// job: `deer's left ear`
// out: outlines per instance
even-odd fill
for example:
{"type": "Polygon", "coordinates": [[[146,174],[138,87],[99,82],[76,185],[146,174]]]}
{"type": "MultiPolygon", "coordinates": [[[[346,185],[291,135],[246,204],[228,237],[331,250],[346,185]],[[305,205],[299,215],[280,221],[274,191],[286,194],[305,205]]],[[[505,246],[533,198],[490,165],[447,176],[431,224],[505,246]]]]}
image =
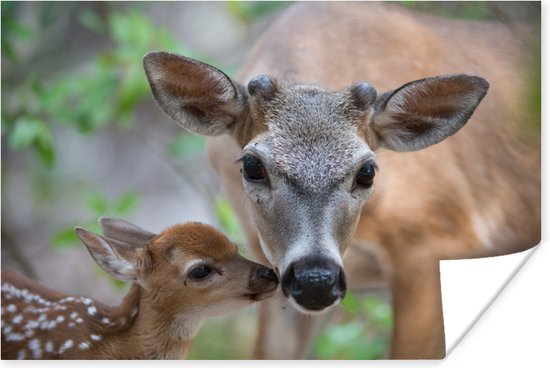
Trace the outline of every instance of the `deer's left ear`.
{"type": "Polygon", "coordinates": [[[137,281],[138,277],[146,271],[148,263],[147,256],[143,251],[144,247],[132,245],[116,239],[104,237],[84,229],[76,227],[75,232],[84,244],[95,261],[101,268],[115,278],[125,281],[137,281]]]}
{"type": "Polygon", "coordinates": [[[150,52],[144,56],[143,61],[144,69],[154,97],[161,108],[173,119],[185,128],[195,133],[210,136],[220,135],[231,132],[232,128],[238,117],[244,110],[246,105],[246,98],[245,89],[231,79],[221,71],[213,67],[190,58],[166,52],[150,52]]]}
{"type": "Polygon", "coordinates": [[[387,92],[377,97],[373,107],[374,112],[370,127],[376,138],[378,146],[384,147],[396,151],[412,151],[419,150],[437,143],[454,134],[465,124],[487,92],[490,84],[484,79],[479,77],[459,74],[428,78],[408,83],[395,90],[387,92]]]}

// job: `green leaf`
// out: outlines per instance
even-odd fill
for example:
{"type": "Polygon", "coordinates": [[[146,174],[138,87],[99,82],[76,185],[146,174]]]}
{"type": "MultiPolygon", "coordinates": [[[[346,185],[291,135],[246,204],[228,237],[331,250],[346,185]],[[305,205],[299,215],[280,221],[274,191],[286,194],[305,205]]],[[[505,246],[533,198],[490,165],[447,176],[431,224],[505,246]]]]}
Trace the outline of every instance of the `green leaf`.
{"type": "Polygon", "coordinates": [[[345,310],[352,314],[358,314],[361,310],[361,305],[360,301],[356,295],[351,291],[348,291],[345,297],[342,302],[342,306],[343,306],[345,310]]]}
{"type": "Polygon", "coordinates": [[[380,299],[374,296],[370,296],[363,301],[364,308],[367,312],[377,324],[383,328],[389,328],[392,326],[393,320],[392,310],[390,306],[387,302],[380,299]]]}
{"type": "Polygon", "coordinates": [[[243,238],[243,234],[241,229],[240,224],[227,199],[223,197],[220,197],[215,200],[214,209],[217,218],[220,225],[222,229],[229,237],[235,241],[242,242],[243,238]]]}
{"type": "Polygon", "coordinates": [[[52,135],[49,127],[41,120],[31,116],[25,116],[16,121],[10,134],[9,135],[9,145],[12,149],[19,150],[31,147],[35,149],[44,164],[48,166],[52,166],[55,159],[55,155],[52,135]]]}
{"type": "Polygon", "coordinates": [[[54,165],[56,156],[52,142],[48,140],[44,141],[39,140],[34,147],[42,161],[47,167],[51,167],[54,165]]]}
{"type": "Polygon", "coordinates": [[[182,158],[190,156],[196,154],[202,154],[205,148],[206,140],[204,137],[184,132],[177,135],[169,144],[167,148],[170,156],[174,158],[182,158]]]}
{"type": "Polygon", "coordinates": [[[50,134],[47,126],[43,122],[38,119],[33,117],[25,116],[16,121],[13,130],[10,135],[9,140],[10,147],[13,149],[20,149],[30,147],[36,140],[42,139],[50,134]]]}
{"type": "Polygon", "coordinates": [[[127,113],[134,110],[138,103],[140,102],[149,95],[149,88],[145,78],[143,76],[140,63],[135,65],[140,65],[140,67],[131,67],[127,68],[124,78],[119,82],[119,95],[117,112],[121,113],[127,113]]]}
{"type": "Polygon", "coordinates": [[[108,202],[105,197],[101,194],[96,192],[89,195],[87,199],[87,205],[90,210],[95,214],[93,215],[101,216],[106,214],[108,210],[109,207],[108,202]]]}
{"type": "Polygon", "coordinates": [[[51,244],[54,248],[59,249],[65,248],[72,247],[78,244],[79,240],[72,226],[71,228],[66,228],[59,231],[54,234],[51,240],[51,244]]]}
{"type": "Polygon", "coordinates": [[[129,192],[122,195],[117,201],[114,206],[114,211],[113,209],[114,215],[118,216],[127,214],[134,210],[138,204],[139,200],[139,194],[133,192],[129,192]]]}
{"type": "Polygon", "coordinates": [[[96,13],[89,9],[85,9],[84,11],[79,14],[78,18],[81,23],[88,29],[95,33],[100,34],[104,33],[106,27],[103,21],[96,13]]]}
{"type": "Polygon", "coordinates": [[[238,1],[229,1],[225,2],[226,8],[231,14],[239,19],[244,22],[251,22],[274,11],[282,8],[287,6],[292,2],[280,1],[262,1],[258,2],[238,1]]]}

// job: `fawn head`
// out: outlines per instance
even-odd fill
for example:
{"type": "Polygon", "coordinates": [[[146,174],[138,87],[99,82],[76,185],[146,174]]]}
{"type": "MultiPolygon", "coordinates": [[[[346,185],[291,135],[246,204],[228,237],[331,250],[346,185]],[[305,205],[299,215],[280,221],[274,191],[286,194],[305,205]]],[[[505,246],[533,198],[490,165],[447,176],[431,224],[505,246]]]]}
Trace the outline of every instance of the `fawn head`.
{"type": "Polygon", "coordinates": [[[212,227],[204,224],[196,223],[177,224],[156,235],[123,220],[103,218],[99,221],[105,235],[99,235],[78,227],[76,232],[98,265],[115,278],[140,284],[148,298],[163,310],[167,315],[175,318],[183,314],[199,319],[225,313],[273,295],[278,285],[278,278],[272,270],[242,257],[238,254],[237,249],[224,235],[212,227]]]}
{"type": "Polygon", "coordinates": [[[346,289],[342,255],[351,241],[363,205],[372,193],[377,169],[375,150],[381,148],[397,151],[419,150],[439,142],[458,131],[467,121],[487,91],[488,83],[480,77],[465,75],[447,75],[410,82],[394,90],[379,94],[368,83],[360,82],[339,91],[330,91],[318,86],[301,84],[287,85],[267,76],[254,77],[245,87],[231,79],[218,69],[185,57],[163,52],[151,52],[144,57],[144,68],[154,96],[160,107],[179,124],[193,132],[204,135],[231,134],[242,149],[242,157],[234,170],[241,169],[243,186],[258,229],[262,248],[266,256],[282,276],[282,290],[302,312],[322,311],[343,299],[346,289]]]}

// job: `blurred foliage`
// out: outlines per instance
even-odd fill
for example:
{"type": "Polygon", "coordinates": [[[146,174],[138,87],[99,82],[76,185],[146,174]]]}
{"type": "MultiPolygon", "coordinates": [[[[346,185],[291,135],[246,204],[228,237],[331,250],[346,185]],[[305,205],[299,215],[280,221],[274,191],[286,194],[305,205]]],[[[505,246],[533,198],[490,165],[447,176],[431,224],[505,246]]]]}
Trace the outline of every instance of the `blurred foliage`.
{"type": "Polygon", "coordinates": [[[215,360],[242,359],[248,359],[252,356],[252,352],[256,336],[256,314],[255,307],[247,307],[223,316],[207,319],[203,324],[197,335],[194,339],[187,359],[194,360],[202,359],[215,360]]]}
{"type": "Polygon", "coordinates": [[[487,2],[483,1],[444,1],[440,2],[424,1],[399,1],[400,4],[406,7],[439,16],[453,18],[459,18],[477,20],[493,18],[493,14],[487,2]]]}
{"type": "MultiPolygon", "coordinates": [[[[97,219],[104,217],[111,217],[122,218],[126,215],[130,214],[139,204],[139,194],[130,191],[122,194],[116,200],[112,201],[108,200],[104,194],[97,192],[93,192],[88,195],[86,199],[87,208],[90,214],[87,220],[79,221],[70,224],[54,233],[50,243],[53,249],[62,250],[70,247],[81,246],[81,243],[74,230],[75,224],[88,230],[96,233],[101,234],[102,232],[97,219]]],[[[106,278],[116,287],[121,289],[127,286],[126,282],[113,278],[105,273],[98,265],[95,265],[96,272],[102,277],[106,278]]]]}
{"type": "MultiPolygon", "coordinates": [[[[11,99],[2,105],[2,134],[8,136],[9,147],[14,150],[33,149],[45,165],[52,166],[55,161],[55,144],[52,133],[53,125],[71,126],[82,134],[90,134],[113,123],[121,129],[127,129],[132,121],[135,108],[139,103],[150,96],[149,89],[142,67],[141,60],[144,54],[151,50],[162,49],[194,56],[191,52],[182,48],[167,31],[154,25],[148,18],[135,8],[111,13],[104,19],[87,7],[78,13],[78,18],[82,26],[99,35],[105,36],[112,42],[113,46],[95,57],[87,63],[82,70],[69,70],[55,78],[49,79],[31,72],[23,83],[10,88],[11,99]]],[[[17,62],[15,43],[31,39],[35,36],[32,28],[21,23],[14,14],[16,9],[14,4],[2,2],[2,55],[12,62],[17,62]]]]}
{"type": "Polygon", "coordinates": [[[314,353],[318,359],[346,359],[353,360],[362,359],[366,360],[379,359],[386,359],[392,324],[392,311],[388,302],[374,295],[362,296],[348,291],[342,303],[342,308],[338,310],[335,323],[327,325],[314,342],[314,353]]]}
{"type": "MultiPolygon", "coordinates": [[[[242,229],[238,218],[234,212],[228,200],[224,197],[221,196],[215,199],[214,205],[214,209],[216,217],[221,228],[228,237],[241,246],[244,242],[244,237],[242,229]]],[[[239,246],[239,251],[243,252],[246,251],[239,246]]]]}
{"type": "Polygon", "coordinates": [[[13,43],[17,41],[22,41],[27,43],[32,41],[34,35],[30,28],[22,24],[15,19],[14,14],[17,4],[13,2],[3,2],[0,4],[1,8],[1,29],[2,31],[0,35],[1,41],[1,49],[2,55],[15,62],[17,59],[16,51],[14,50],[13,43]]]}
{"type": "Polygon", "coordinates": [[[205,149],[206,145],[206,138],[202,136],[191,134],[184,130],[174,137],[167,147],[168,154],[175,159],[179,159],[192,157],[200,154],[204,154],[205,149]]]}
{"type": "MultiPolygon", "coordinates": [[[[123,217],[129,214],[138,206],[139,200],[139,194],[132,192],[126,192],[119,196],[116,200],[112,201],[108,200],[104,194],[97,192],[92,192],[87,196],[86,201],[87,208],[90,214],[89,219],[84,221],[76,221],[77,225],[97,233],[102,233],[97,220],[101,217],[123,217]]],[[[56,232],[53,236],[51,242],[52,246],[56,249],[61,249],[81,244],[74,230],[74,223],[70,225],[56,232]]]]}
{"type": "Polygon", "coordinates": [[[277,10],[280,10],[285,7],[289,6],[292,2],[290,1],[229,1],[225,3],[226,9],[234,16],[243,22],[250,23],[277,10]]]}

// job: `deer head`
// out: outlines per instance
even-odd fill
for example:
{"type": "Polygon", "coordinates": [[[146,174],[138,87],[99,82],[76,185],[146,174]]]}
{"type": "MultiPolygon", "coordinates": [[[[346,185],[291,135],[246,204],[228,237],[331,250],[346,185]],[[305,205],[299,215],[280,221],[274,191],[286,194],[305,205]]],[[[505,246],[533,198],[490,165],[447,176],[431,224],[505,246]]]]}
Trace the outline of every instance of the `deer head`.
{"type": "Polygon", "coordinates": [[[205,135],[231,134],[242,149],[242,156],[234,170],[241,169],[243,187],[249,199],[248,204],[255,218],[262,248],[266,256],[282,276],[282,290],[302,312],[322,311],[344,298],[346,287],[345,277],[342,265],[342,256],[353,236],[362,207],[373,191],[377,168],[375,150],[382,148],[398,151],[416,151],[437,143],[457,132],[467,121],[487,91],[488,83],[480,77],[465,75],[447,75],[417,80],[381,94],[367,83],[359,82],[339,91],[329,91],[319,86],[299,84],[287,85],[268,76],[254,77],[245,87],[215,68],[188,58],[164,52],[151,52],[144,57],[144,66],[154,97],[162,109],[178,123],[194,133],[205,135]]]}
{"type": "Polygon", "coordinates": [[[277,277],[270,269],[248,260],[239,255],[236,247],[220,232],[208,225],[197,223],[189,223],[172,226],[157,235],[122,220],[103,218],[100,222],[104,232],[102,236],[77,227],[76,232],[98,265],[115,278],[138,283],[143,289],[148,298],[161,306],[165,314],[174,317],[174,328],[177,328],[178,316],[182,315],[187,320],[195,319],[199,322],[208,317],[224,313],[270,296],[274,293],[278,283],[277,277]]]}

